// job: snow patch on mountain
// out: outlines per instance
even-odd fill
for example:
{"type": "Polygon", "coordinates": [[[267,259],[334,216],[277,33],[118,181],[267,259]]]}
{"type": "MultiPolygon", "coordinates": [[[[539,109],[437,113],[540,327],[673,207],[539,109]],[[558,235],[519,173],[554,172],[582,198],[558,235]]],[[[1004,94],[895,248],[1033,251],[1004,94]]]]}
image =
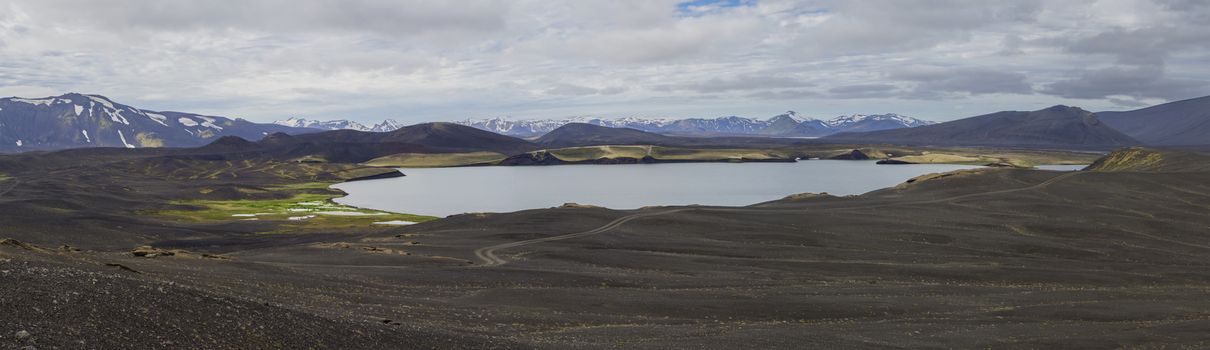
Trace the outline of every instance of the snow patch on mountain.
{"type": "Polygon", "coordinates": [[[127,148],[137,148],[129,143],[128,143],[121,130],[117,130],[118,134],[123,145],[127,148]]]}
{"type": "Polygon", "coordinates": [[[387,119],[382,122],[374,125],[369,131],[376,132],[388,132],[392,131],[397,130],[405,126],[405,125],[399,122],[392,119],[387,119]]]}
{"type": "Polygon", "coordinates": [[[883,114],[867,115],[857,114],[846,116],[840,116],[824,122],[831,127],[841,127],[867,121],[891,121],[900,123],[908,127],[913,127],[933,124],[933,122],[926,121],[908,117],[893,113],[883,114]]]}
{"type": "Polygon", "coordinates": [[[126,125],[130,125],[129,121],[122,115],[122,110],[111,110],[107,108],[105,111],[110,117],[112,121],[126,125]]]}
{"type": "Polygon", "coordinates": [[[101,96],[93,95],[84,95],[92,101],[103,105],[108,109],[116,109],[116,108],[113,102],[101,96]]]}
{"type": "Polygon", "coordinates": [[[166,120],[169,119],[165,116],[160,114],[149,112],[145,112],[143,113],[154,121],[162,125],[167,126],[166,120]]]}
{"type": "Polygon", "coordinates": [[[373,131],[373,129],[355,121],[341,120],[320,121],[294,117],[273,122],[273,124],[298,128],[307,128],[325,130],[346,130],[369,131],[373,131]]]}
{"type": "Polygon", "coordinates": [[[202,126],[214,129],[220,130],[224,129],[222,127],[215,124],[216,119],[208,117],[201,116],[197,116],[197,118],[199,118],[203,120],[202,125],[201,123],[202,126]]]}
{"type": "Polygon", "coordinates": [[[772,118],[771,119],[781,116],[787,117],[795,121],[800,123],[808,121],[814,121],[818,119],[807,116],[801,115],[794,111],[788,111],[783,114],[772,118]]]}
{"type": "Polygon", "coordinates": [[[32,99],[20,98],[15,98],[15,97],[10,99],[13,101],[30,104],[37,106],[38,105],[44,105],[48,106],[54,103],[58,100],[55,98],[32,99]]]}

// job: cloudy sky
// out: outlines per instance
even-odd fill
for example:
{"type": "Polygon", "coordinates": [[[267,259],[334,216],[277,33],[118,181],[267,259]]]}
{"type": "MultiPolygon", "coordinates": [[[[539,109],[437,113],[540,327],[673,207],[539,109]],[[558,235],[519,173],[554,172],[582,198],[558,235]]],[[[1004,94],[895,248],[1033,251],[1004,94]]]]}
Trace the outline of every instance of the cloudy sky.
{"type": "Polygon", "coordinates": [[[1096,110],[1117,110],[1210,94],[1210,2],[1201,0],[927,1],[894,0],[826,1],[741,0],[737,1],[589,0],[564,1],[280,0],[203,1],[181,0],[0,0],[0,96],[40,97],[72,92],[102,94],[139,108],[207,113],[267,121],[292,116],[370,121],[391,118],[411,122],[503,116],[534,118],[575,116],[768,117],[789,109],[820,118],[843,114],[895,112],[926,119],[947,120],[1000,110],[1036,109],[1060,103],[1096,110]]]}

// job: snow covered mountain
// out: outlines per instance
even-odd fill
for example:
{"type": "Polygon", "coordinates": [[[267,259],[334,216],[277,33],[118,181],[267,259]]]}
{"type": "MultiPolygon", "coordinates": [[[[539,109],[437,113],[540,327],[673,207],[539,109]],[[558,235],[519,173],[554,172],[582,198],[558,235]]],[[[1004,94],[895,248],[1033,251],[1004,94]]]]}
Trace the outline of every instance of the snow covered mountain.
{"type": "Polygon", "coordinates": [[[547,133],[564,125],[572,123],[583,123],[611,127],[624,127],[648,130],[661,129],[676,121],[663,119],[648,119],[631,117],[616,119],[607,119],[584,117],[578,117],[559,119],[529,120],[516,120],[508,118],[497,117],[493,118],[476,120],[471,119],[454,122],[456,123],[515,137],[536,137],[547,133]]]}
{"type": "Polygon", "coordinates": [[[253,123],[245,120],[178,112],[158,112],[144,110],[115,102],[103,96],[71,93],[59,96],[40,98],[0,97],[0,152],[14,152],[89,147],[188,147],[204,145],[222,136],[236,136],[257,141],[265,135],[276,132],[303,133],[311,130],[283,126],[253,123]]]}
{"type": "MultiPolygon", "coordinates": [[[[581,123],[618,128],[628,128],[660,134],[685,136],[759,136],[782,137],[820,137],[842,132],[872,131],[928,125],[934,123],[895,114],[841,116],[828,120],[820,120],[803,116],[792,110],[765,120],[733,116],[709,119],[705,118],[676,119],[631,117],[612,119],[589,117],[576,117],[557,119],[522,120],[503,117],[462,120],[455,123],[514,137],[529,138],[538,137],[569,123],[581,123]]],[[[390,119],[369,127],[356,122],[345,120],[320,121],[297,118],[288,118],[274,123],[285,126],[329,130],[347,129],[365,131],[386,132],[395,130],[405,125],[390,119]]]]}
{"type": "Polygon", "coordinates": [[[388,132],[397,130],[406,126],[406,125],[392,119],[387,119],[371,127],[369,131],[374,132],[388,132]]]}
{"type": "Polygon", "coordinates": [[[322,130],[352,130],[372,132],[390,132],[401,128],[407,126],[392,119],[387,119],[377,124],[370,126],[354,121],[344,120],[332,120],[324,121],[293,117],[283,120],[274,121],[273,124],[290,127],[299,128],[306,128],[322,130]]]}
{"type": "Polygon", "coordinates": [[[628,128],[669,135],[692,136],[764,136],[787,137],[820,137],[842,132],[871,131],[911,127],[934,124],[931,122],[894,114],[840,116],[826,121],[802,116],[792,110],[765,120],[733,116],[709,119],[703,118],[694,118],[677,120],[661,118],[638,118],[634,117],[615,119],[580,117],[560,119],[520,120],[497,118],[458,121],[457,123],[516,137],[536,137],[569,123],[584,123],[602,126],[628,128]]]}
{"type": "Polygon", "coordinates": [[[888,114],[874,115],[864,115],[858,114],[847,116],[840,116],[824,122],[830,128],[836,130],[836,132],[859,132],[883,130],[922,126],[926,125],[935,124],[935,122],[921,120],[892,113],[888,114]]]}
{"type": "Polygon", "coordinates": [[[348,130],[369,131],[372,129],[362,124],[354,121],[342,120],[337,120],[323,121],[292,117],[287,119],[273,122],[273,124],[297,128],[307,128],[323,130],[348,130]]]}

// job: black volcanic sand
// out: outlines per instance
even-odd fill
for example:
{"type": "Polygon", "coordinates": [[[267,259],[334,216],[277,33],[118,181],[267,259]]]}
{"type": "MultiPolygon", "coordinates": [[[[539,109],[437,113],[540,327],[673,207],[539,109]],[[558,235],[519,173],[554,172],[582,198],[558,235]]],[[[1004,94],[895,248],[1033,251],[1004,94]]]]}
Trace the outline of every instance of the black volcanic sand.
{"type": "MultiPolygon", "coordinates": [[[[270,236],[244,234],[248,227],[184,227],[144,218],[96,233],[85,224],[51,222],[56,212],[76,220],[89,208],[30,210],[113,200],[120,188],[83,192],[104,185],[58,184],[55,177],[0,180],[0,235],[38,244],[6,243],[0,249],[0,342],[5,346],[125,348],[130,346],[228,348],[492,348],[1095,348],[1202,348],[1210,346],[1210,262],[1210,170],[1167,172],[1160,166],[1153,172],[1055,172],[1012,169],[985,169],[921,178],[901,186],[854,197],[803,196],[741,208],[691,207],[620,211],[580,206],[495,214],[468,214],[401,228],[270,236]],[[488,251],[504,263],[490,266],[475,251],[500,244],[585,232],[604,226],[613,228],[594,234],[488,251]],[[128,251],[140,244],[179,250],[172,256],[136,257],[128,251]],[[56,196],[38,196],[26,180],[45,190],[57,189],[56,196]],[[59,242],[85,248],[82,252],[58,248],[59,242]],[[9,227],[44,228],[34,234],[9,227]],[[9,193],[2,192],[15,180],[21,184],[9,193]],[[23,217],[8,210],[36,213],[23,217]]],[[[107,210],[95,210],[95,223],[117,226],[121,221],[107,210]]],[[[151,193],[122,204],[140,206],[162,194],[151,193]]],[[[169,188],[146,179],[139,191],[169,188]]]]}

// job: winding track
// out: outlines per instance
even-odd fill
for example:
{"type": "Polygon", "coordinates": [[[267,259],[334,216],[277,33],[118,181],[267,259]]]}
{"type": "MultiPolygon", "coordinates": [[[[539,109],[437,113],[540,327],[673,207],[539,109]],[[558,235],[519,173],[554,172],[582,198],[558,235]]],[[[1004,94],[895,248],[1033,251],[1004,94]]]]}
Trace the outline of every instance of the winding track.
{"type": "Polygon", "coordinates": [[[20,184],[20,180],[14,179],[12,179],[12,185],[6,189],[2,191],[0,191],[0,197],[2,197],[10,192],[14,189],[20,184]]]}
{"type": "Polygon", "coordinates": [[[633,214],[619,218],[607,224],[592,230],[576,233],[527,240],[507,243],[486,247],[475,250],[475,255],[485,263],[478,266],[497,266],[506,263],[507,261],[495,255],[495,251],[502,249],[512,248],[522,246],[545,242],[562,240],[603,233],[618,227],[625,223],[639,218],[663,215],[691,210],[692,208],[677,209],[646,213],[633,214]]]}
{"type": "MultiPolygon", "coordinates": [[[[748,208],[739,209],[703,208],[682,208],[670,210],[646,213],[641,213],[624,216],[592,230],[581,232],[506,243],[475,249],[474,254],[485,263],[477,266],[482,267],[500,266],[508,262],[495,254],[498,250],[518,247],[540,243],[576,238],[604,233],[614,229],[632,220],[693,210],[714,211],[799,211],[803,209],[770,209],[748,208]]],[[[975,193],[937,199],[906,202],[889,203],[849,207],[825,208],[821,210],[845,210],[874,208],[891,206],[945,203],[975,197],[1036,190],[1077,175],[1082,172],[1069,172],[1052,178],[1037,184],[1018,188],[986,192],[975,193]]]]}

